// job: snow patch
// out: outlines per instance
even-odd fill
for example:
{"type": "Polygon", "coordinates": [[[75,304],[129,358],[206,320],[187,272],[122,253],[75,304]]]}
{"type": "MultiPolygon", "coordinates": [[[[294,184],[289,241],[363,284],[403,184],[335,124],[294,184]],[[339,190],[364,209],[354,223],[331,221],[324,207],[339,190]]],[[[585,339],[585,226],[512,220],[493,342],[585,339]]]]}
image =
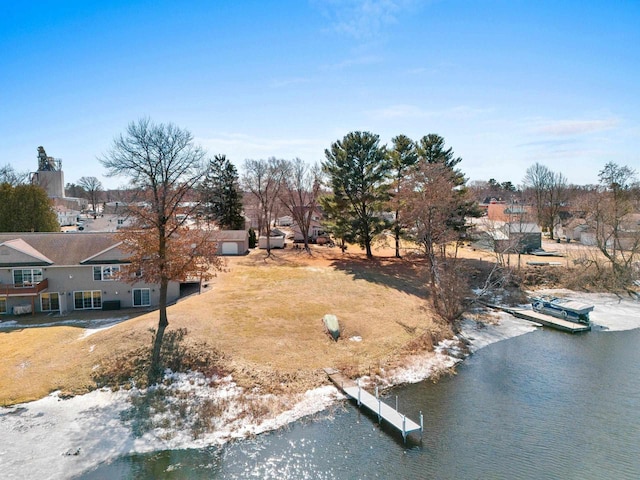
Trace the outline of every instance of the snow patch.
{"type": "MultiPolygon", "coordinates": [[[[194,440],[192,430],[188,428],[176,429],[169,420],[165,427],[152,429],[137,437],[132,432],[131,421],[122,421],[131,407],[131,398],[144,392],[135,390],[114,392],[104,389],[68,399],[61,399],[56,392],[38,401],[0,409],[0,438],[11,439],[0,446],[0,462],[3,478],[11,479],[26,478],[51,479],[72,478],[102,462],[135,452],[141,453],[166,449],[198,448],[269,431],[325,409],[344,397],[331,385],[309,391],[297,398],[290,408],[270,418],[253,419],[239,414],[241,401],[249,397],[269,403],[276,398],[267,395],[259,396],[244,391],[228,377],[212,381],[199,374],[170,374],[172,382],[169,388],[178,396],[185,391],[197,399],[227,400],[227,408],[215,421],[214,430],[194,440]]],[[[419,382],[431,376],[434,372],[445,370],[455,365],[466,355],[462,343],[472,352],[496,342],[534,331],[537,327],[533,324],[504,313],[493,313],[495,322],[480,324],[468,319],[463,322],[459,338],[442,341],[432,353],[415,356],[402,368],[387,373],[388,381],[394,384],[419,382]]],[[[640,302],[607,294],[588,294],[559,290],[550,290],[546,292],[596,305],[591,317],[594,329],[623,330],[640,328],[640,302]]]]}
{"type": "MultiPolygon", "coordinates": [[[[242,438],[280,428],[303,417],[325,410],[342,397],[332,386],[326,386],[308,391],[295,402],[291,408],[271,418],[253,420],[241,415],[241,401],[249,396],[228,377],[216,381],[212,388],[211,381],[200,374],[171,374],[167,377],[172,381],[168,389],[178,397],[189,393],[198,399],[227,400],[227,408],[215,421],[213,431],[195,439],[191,428],[175,428],[166,412],[156,413],[153,421],[167,426],[153,428],[136,437],[133,432],[130,414],[132,397],[146,393],[138,390],[112,392],[104,389],[67,399],[60,398],[57,391],[37,401],[0,409],[0,437],[12,439],[0,447],[0,461],[4,479],[28,478],[51,479],[71,478],[104,462],[123,455],[170,449],[200,448],[225,443],[231,439],[242,438]],[[164,414],[166,422],[161,422],[164,414]]],[[[266,395],[253,397],[268,402],[274,397],[266,395]]]]}
{"type": "Polygon", "coordinates": [[[0,330],[7,329],[13,329],[20,328],[20,329],[35,328],[65,326],[84,327],[85,331],[79,338],[83,338],[103,330],[114,326],[129,319],[131,317],[114,317],[109,318],[86,320],[71,319],[67,320],[57,320],[46,322],[25,323],[13,320],[5,321],[0,321],[0,330]]]}
{"type": "Polygon", "coordinates": [[[461,326],[461,336],[469,342],[469,348],[472,353],[493,343],[511,338],[534,331],[538,324],[514,317],[506,312],[491,312],[490,314],[496,322],[490,324],[478,323],[472,320],[464,320],[461,326]]]}
{"type": "Polygon", "coordinates": [[[589,315],[593,330],[625,331],[640,328],[640,301],[628,296],[621,297],[615,294],[601,293],[590,293],[578,292],[562,289],[549,289],[536,291],[536,293],[553,295],[588,304],[592,304],[595,308],[589,315]]]}

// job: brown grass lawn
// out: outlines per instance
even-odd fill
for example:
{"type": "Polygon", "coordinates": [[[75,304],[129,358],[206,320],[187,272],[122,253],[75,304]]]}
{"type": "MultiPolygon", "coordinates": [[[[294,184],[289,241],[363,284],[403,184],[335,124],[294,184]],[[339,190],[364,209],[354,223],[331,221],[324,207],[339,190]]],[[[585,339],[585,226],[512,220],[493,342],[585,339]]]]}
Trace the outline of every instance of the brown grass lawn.
{"type": "MultiPolygon", "coordinates": [[[[201,295],[189,297],[169,308],[169,330],[183,327],[188,330],[187,343],[212,346],[224,355],[224,364],[238,383],[246,387],[273,392],[300,392],[327,382],[322,367],[340,368],[350,376],[372,373],[401,364],[403,356],[417,349],[430,347],[431,342],[451,335],[450,328],[435,320],[426,299],[424,267],[419,257],[393,258],[393,250],[386,248],[374,250],[375,259],[367,260],[359,248],[351,246],[345,255],[337,248],[315,247],[312,256],[294,249],[275,250],[271,258],[266,258],[264,251],[253,251],[249,256],[229,258],[226,271],[220,272],[201,295]],[[325,333],[321,318],[326,312],[338,315],[343,335],[336,344],[325,333]],[[351,341],[351,337],[361,337],[361,342],[351,341]]],[[[151,344],[151,332],[157,322],[158,312],[141,314],[137,311],[135,317],[107,330],[83,338],[84,328],[63,326],[0,331],[0,406],[38,399],[55,390],[71,394],[82,393],[96,387],[91,375],[98,366],[151,344]]],[[[460,253],[473,270],[480,271],[496,261],[492,253],[464,247],[460,253]]],[[[570,266],[571,257],[585,255],[580,246],[547,242],[543,248],[564,252],[567,258],[549,258],[570,266]]],[[[540,257],[522,256],[519,261],[523,265],[540,257]]],[[[88,315],[104,316],[112,312],[96,312],[88,315]]],[[[63,319],[88,314],[73,313],[63,319]]],[[[510,265],[517,266],[518,259],[514,256],[510,265]]]]}
{"type": "MultiPolygon", "coordinates": [[[[255,251],[244,257],[230,258],[225,272],[219,273],[204,293],[183,300],[169,309],[170,329],[188,328],[188,342],[205,342],[223,353],[227,367],[241,385],[269,391],[300,392],[327,382],[322,367],[337,367],[353,375],[374,372],[380,367],[395,366],[408,350],[410,343],[422,337],[442,338],[451,334],[448,328],[435,321],[427,305],[422,268],[419,262],[393,258],[390,251],[377,251],[375,260],[366,260],[356,247],[343,255],[338,248],[316,247],[311,257],[302,251],[289,249],[277,251],[267,260],[264,251],[255,251]],[[343,335],[337,343],[326,334],[321,319],[326,312],[338,315],[343,335]],[[361,341],[350,341],[350,337],[362,337],[361,341]]],[[[130,352],[151,342],[150,329],[157,324],[157,312],[150,312],[83,339],[83,328],[62,326],[5,331],[0,332],[0,406],[38,399],[57,389],[70,394],[85,392],[96,386],[91,378],[92,370],[107,359],[130,352]]]]}

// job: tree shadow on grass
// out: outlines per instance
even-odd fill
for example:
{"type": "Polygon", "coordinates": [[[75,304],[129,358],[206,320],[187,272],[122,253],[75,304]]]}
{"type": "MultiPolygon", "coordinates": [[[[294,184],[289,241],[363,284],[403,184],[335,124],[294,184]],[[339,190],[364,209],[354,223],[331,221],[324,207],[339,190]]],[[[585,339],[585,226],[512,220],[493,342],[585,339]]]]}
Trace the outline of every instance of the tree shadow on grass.
{"type": "MultiPolygon", "coordinates": [[[[207,416],[188,419],[191,398],[172,391],[170,387],[175,380],[174,375],[165,375],[159,384],[151,386],[147,384],[152,348],[155,341],[155,330],[151,329],[152,339],[151,344],[141,345],[136,349],[113,356],[105,361],[93,371],[92,377],[98,387],[121,388],[137,388],[130,397],[131,406],[120,414],[121,419],[129,424],[134,436],[139,437],[156,428],[168,429],[174,423],[178,425],[193,423],[193,435],[198,434],[210,427],[207,423],[207,416]]],[[[199,372],[206,378],[221,378],[228,375],[222,354],[205,342],[188,342],[186,327],[166,331],[161,348],[161,367],[163,372],[199,372]]],[[[216,406],[205,400],[199,402],[198,412],[215,411],[216,406]]]]}
{"type": "MultiPolygon", "coordinates": [[[[331,264],[336,270],[340,270],[352,276],[354,280],[359,279],[385,286],[405,293],[428,299],[429,293],[427,282],[427,261],[425,257],[415,254],[401,258],[380,256],[369,259],[362,256],[345,254],[343,257],[334,259],[331,264]]],[[[482,287],[494,268],[495,263],[483,260],[457,257],[454,268],[466,277],[468,285],[473,289],[482,287]]]]}
{"type": "Polygon", "coordinates": [[[416,256],[408,258],[384,257],[380,256],[369,259],[359,256],[346,254],[332,261],[331,266],[352,276],[354,280],[362,280],[392,288],[405,293],[423,298],[427,296],[428,292],[426,286],[426,259],[416,256]]]}

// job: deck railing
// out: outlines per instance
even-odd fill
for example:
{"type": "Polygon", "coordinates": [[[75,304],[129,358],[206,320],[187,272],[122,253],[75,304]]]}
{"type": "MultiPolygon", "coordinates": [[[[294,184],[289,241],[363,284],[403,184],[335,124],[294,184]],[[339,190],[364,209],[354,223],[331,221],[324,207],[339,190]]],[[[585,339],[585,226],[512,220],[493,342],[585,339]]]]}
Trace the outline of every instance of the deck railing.
{"type": "Polygon", "coordinates": [[[48,279],[45,279],[39,282],[35,283],[11,284],[0,284],[0,295],[5,296],[35,296],[48,288],[48,279]]]}

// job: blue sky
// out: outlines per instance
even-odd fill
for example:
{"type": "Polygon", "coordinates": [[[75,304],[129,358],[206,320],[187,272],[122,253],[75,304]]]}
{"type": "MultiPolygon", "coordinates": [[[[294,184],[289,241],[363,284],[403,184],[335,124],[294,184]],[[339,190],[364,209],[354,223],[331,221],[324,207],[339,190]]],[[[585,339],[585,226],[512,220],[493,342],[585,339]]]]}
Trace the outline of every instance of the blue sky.
{"type": "Polygon", "coordinates": [[[82,176],[97,176],[107,188],[125,184],[125,178],[106,178],[98,159],[130,122],[147,116],[156,122],[171,122],[189,130],[210,155],[225,154],[240,168],[246,158],[301,158],[310,162],[323,160],[326,147],[352,130],[379,133],[383,145],[400,133],[416,139],[430,133],[439,133],[462,159],[461,168],[470,180],[496,179],[520,184],[527,168],[537,162],[563,173],[572,184],[596,183],[598,171],[610,160],[640,170],[640,1],[403,0],[177,1],[16,1],[0,0],[0,164],[31,171],[37,169],[37,146],[44,146],[48,154],[61,159],[66,182],[75,182],[82,176]]]}

